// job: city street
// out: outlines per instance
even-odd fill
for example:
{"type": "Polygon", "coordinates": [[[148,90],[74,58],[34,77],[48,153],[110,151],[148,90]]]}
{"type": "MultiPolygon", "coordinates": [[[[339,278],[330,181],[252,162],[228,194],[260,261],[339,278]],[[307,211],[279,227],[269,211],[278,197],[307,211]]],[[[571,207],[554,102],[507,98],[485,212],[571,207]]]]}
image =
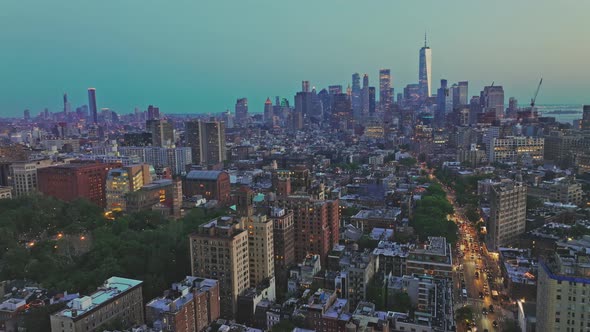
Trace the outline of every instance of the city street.
{"type": "Polygon", "coordinates": [[[456,204],[453,190],[441,184],[447,195],[449,201],[456,211],[452,218],[459,227],[459,237],[454,250],[454,276],[453,281],[454,285],[455,311],[464,306],[472,307],[475,327],[469,327],[463,322],[457,322],[457,331],[500,331],[503,322],[506,317],[512,318],[512,313],[501,308],[499,296],[492,296],[501,293],[499,279],[500,273],[499,264],[496,257],[486,255],[487,253],[480,240],[477,231],[464,215],[463,210],[456,204]],[[462,290],[466,291],[466,296],[462,290]]]}

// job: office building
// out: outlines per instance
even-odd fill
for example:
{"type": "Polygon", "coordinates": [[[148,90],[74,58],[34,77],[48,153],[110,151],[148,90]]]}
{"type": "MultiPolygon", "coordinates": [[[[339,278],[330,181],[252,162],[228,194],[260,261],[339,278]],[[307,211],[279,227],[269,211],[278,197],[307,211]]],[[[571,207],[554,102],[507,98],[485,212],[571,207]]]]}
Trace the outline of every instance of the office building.
{"type": "Polygon", "coordinates": [[[43,168],[38,170],[38,181],[39,191],[45,195],[50,196],[63,201],[73,201],[82,198],[87,200],[101,207],[106,207],[106,192],[105,187],[107,175],[111,169],[120,167],[120,164],[87,163],[83,162],[73,163],[43,168]]]}
{"type": "Polygon", "coordinates": [[[462,81],[457,84],[453,84],[453,108],[458,108],[456,107],[468,105],[468,82],[466,81],[462,81]]]}
{"type": "Polygon", "coordinates": [[[174,175],[181,175],[186,174],[186,167],[192,163],[192,151],[190,147],[119,147],[119,153],[123,156],[138,156],[141,162],[151,165],[158,169],[165,168],[170,168],[170,169],[174,175]]]}
{"type": "Polygon", "coordinates": [[[274,232],[273,236],[274,240],[274,256],[275,270],[284,269],[295,263],[295,231],[293,211],[288,211],[288,210],[276,207],[272,207],[270,213],[270,219],[273,223],[274,232]]]}
{"type": "Polygon", "coordinates": [[[198,120],[194,120],[185,122],[185,137],[186,145],[191,148],[192,156],[192,160],[193,164],[198,164],[210,166],[219,164],[224,162],[227,158],[225,140],[225,123],[213,120],[206,121],[198,120]]]}
{"type": "Polygon", "coordinates": [[[124,195],[125,208],[127,212],[131,213],[151,210],[158,212],[165,216],[171,216],[176,218],[180,217],[183,199],[182,190],[182,183],[180,179],[161,179],[155,180],[150,183],[143,186],[138,190],[134,191],[130,191],[124,195]]]}
{"type": "Polygon", "coordinates": [[[192,275],[197,277],[215,279],[219,281],[221,317],[228,319],[235,319],[237,312],[237,300],[239,295],[250,286],[248,232],[242,229],[239,221],[229,217],[221,217],[199,226],[198,231],[190,236],[191,266],[192,275]]]}
{"type": "Polygon", "coordinates": [[[265,102],[264,107],[263,120],[265,124],[272,125],[274,115],[272,102],[269,97],[265,102]]]}
{"type": "Polygon", "coordinates": [[[240,98],[236,100],[235,109],[235,123],[237,124],[244,125],[246,122],[248,118],[248,99],[246,98],[240,98]]]}
{"type": "Polygon", "coordinates": [[[107,175],[105,190],[106,190],[106,211],[126,211],[126,202],[125,197],[127,193],[139,190],[144,186],[152,182],[152,179],[150,171],[150,166],[146,164],[139,165],[132,165],[110,170],[107,175]]]}
{"type": "Polygon", "coordinates": [[[98,122],[98,114],[96,98],[96,89],[94,88],[89,88],[88,90],[89,110],[92,122],[95,124],[99,123],[98,122]]]}
{"type": "Polygon", "coordinates": [[[562,168],[577,167],[579,173],[583,173],[585,171],[590,171],[590,165],[588,161],[590,157],[590,131],[569,131],[565,132],[559,131],[554,131],[545,136],[544,159],[547,161],[551,161],[562,168]]]}
{"type": "Polygon", "coordinates": [[[495,115],[495,119],[502,119],[504,116],[504,91],[502,86],[486,86],[482,92],[481,91],[480,99],[482,106],[484,112],[489,112],[495,115]]]}
{"type": "Polygon", "coordinates": [[[427,98],[431,96],[432,72],[432,52],[431,48],[427,45],[426,34],[425,36],[424,46],[420,49],[419,56],[419,84],[420,96],[423,98],[427,98]]]}
{"type": "Polygon", "coordinates": [[[341,130],[352,129],[352,125],[353,115],[351,106],[350,99],[347,94],[341,93],[333,95],[332,110],[332,117],[331,122],[332,128],[341,130]]]}
{"type": "Polygon", "coordinates": [[[391,93],[392,83],[390,69],[381,69],[379,72],[379,100],[380,108],[381,112],[386,112],[391,111],[392,105],[392,97],[391,93]]]}
{"type": "Polygon", "coordinates": [[[369,115],[374,115],[376,110],[376,91],[375,87],[369,87],[369,115]]]}
{"type": "Polygon", "coordinates": [[[488,151],[489,153],[489,162],[526,164],[535,163],[543,162],[545,138],[532,137],[514,136],[515,137],[497,138],[495,137],[491,139],[491,143],[488,151]]]}
{"type": "Polygon", "coordinates": [[[567,204],[581,205],[583,203],[584,193],[581,183],[578,182],[571,178],[566,177],[562,177],[547,181],[543,181],[543,182],[533,186],[528,186],[527,193],[529,196],[536,197],[544,201],[557,202],[567,204]]]}
{"type": "Polygon", "coordinates": [[[111,277],[100,287],[93,294],[75,299],[67,303],[67,308],[55,313],[50,316],[51,332],[83,332],[102,331],[101,327],[116,321],[120,321],[124,328],[130,328],[144,323],[142,288],[143,282],[136,280],[118,277],[111,277]]]}
{"type": "Polygon", "coordinates": [[[174,135],[174,131],[173,124],[165,120],[156,119],[146,120],[146,127],[147,131],[151,133],[152,137],[152,146],[157,147],[171,147],[175,142],[174,135]]]}
{"type": "Polygon", "coordinates": [[[147,120],[156,120],[160,119],[160,112],[159,107],[156,107],[152,105],[149,105],[147,111],[147,120]]]}
{"type": "Polygon", "coordinates": [[[8,180],[9,184],[13,189],[14,196],[19,197],[36,192],[38,188],[38,170],[42,168],[51,166],[53,163],[50,159],[18,162],[12,163],[9,167],[9,178],[8,180]]]}
{"type": "Polygon", "coordinates": [[[159,331],[192,332],[200,332],[205,331],[208,326],[219,318],[220,314],[219,284],[217,280],[189,276],[177,283],[172,284],[172,288],[165,291],[163,296],[153,299],[146,304],[146,322],[149,327],[159,331]]]}
{"type": "Polygon", "coordinates": [[[355,118],[360,118],[363,103],[362,102],[362,93],[360,79],[360,74],[355,72],[352,76],[351,98],[351,102],[353,113],[355,118]]]}
{"type": "Polygon", "coordinates": [[[515,243],[519,236],[525,232],[526,218],[526,207],[527,187],[523,183],[505,179],[500,182],[492,184],[489,195],[490,199],[490,214],[488,222],[488,228],[487,241],[489,250],[496,250],[500,247],[506,246],[515,243]]]}
{"type": "Polygon", "coordinates": [[[588,296],[590,285],[590,269],[588,253],[590,249],[590,237],[586,235],[579,239],[569,239],[563,242],[558,242],[554,254],[541,261],[538,273],[536,308],[536,330],[540,332],[565,331],[586,331],[590,325],[590,314],[588,314],[588,296]]]}
{"type": "Polygon", "coordinates": [[[364,117],[365,116],[369,114],[369,76],[366,74],[364,74],[363,79],[363,83],[361,93],[361,113],[364,117]]]}
{"type": "Polygon", "coordinates": [[[216,200],[222,204],[228,203],[230,200],[230,178],[227,172],[219,171],[213,171],[191,170],[183,180],[183,194],[187,197],[191,197],[199,195],[208,200],[216,200]]]}

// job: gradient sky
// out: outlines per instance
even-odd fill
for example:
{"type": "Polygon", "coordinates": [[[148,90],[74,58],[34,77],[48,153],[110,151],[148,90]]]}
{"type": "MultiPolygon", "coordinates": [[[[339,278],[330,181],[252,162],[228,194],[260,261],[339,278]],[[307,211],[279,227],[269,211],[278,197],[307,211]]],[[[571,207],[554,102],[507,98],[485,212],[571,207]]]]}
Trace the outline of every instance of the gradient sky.
{"type": "Polygon", "coordinates": [[[397,94],[406,84],[417,82],[418,54],[426,30],[433,50],[433,90],[438,87],[438,80],[445,77],[451,81],[469,80],[471,96],[493,81],[504,86],[507,96],[515,96],[523,103],[527,104],[542,74],[544,83],[537,102],[541,104],[562,103],[590,103],[590,0],[507,0],[485,1],[461,0],[444,1],[436,0],[406,1],[396,0],[114,0],[0,0],[0,116],[19,115],[28,107],[35,115],[45,107],[57,112],[61,106],[61,94],[67,91],[73,107],[87,103],[86,88],[97,87],[98,107],[109,107],[120,113],[132,112],[135,106],[145,109],[148,104],[159,105],[163,113],[207,113],[233,109],[236,98],[244,96],[249,99],[251,112],[262,111],[265,97],[279,95],[292,99],[303,79],[320,88],[332,84],[348,85],[353,72],[368,73],[372,85],[377,85],[376,79],[379,68],[391,68],[397,94]]]}

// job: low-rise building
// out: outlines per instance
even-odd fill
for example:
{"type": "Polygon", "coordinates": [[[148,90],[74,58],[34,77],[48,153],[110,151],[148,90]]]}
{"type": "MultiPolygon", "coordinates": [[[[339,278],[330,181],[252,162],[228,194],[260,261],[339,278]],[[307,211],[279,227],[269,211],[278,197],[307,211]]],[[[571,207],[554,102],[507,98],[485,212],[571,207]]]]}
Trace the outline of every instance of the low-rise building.
{"type": "Polygon", "coordinates": [[[427,242],[409,251],[406,263],[406,274],[425,274],[433,276],[437,276],[447,278],[452,278],[453,265],[451,244],[447,242],[445,237],[429,237],[427,242]]]}
{"type": "Polygon", "coordinates": [[[103,331],[99,328],[118,319],[125,327],[130,327],[144,323],[142,288],[143,283],[142,281],[118,277],[111,277],[100,287],[93,294],[72,300],[67,304],[68,308],[55,313],[50,316],[51,328],[51,332],[60,332],[103,331]]]}
{"type": "Polygon", "coordinates": [[[173,284],[170,290],[165,291],[164,296],[156,298],[146,304],[146,322],[148,326],[159,331],[192,332],[197,332],[204,331],[211,323],[219,318],[220,313],[219,290],[219,284],[217,280],[194,277],[188,276],[183,281],[173,284]]]}

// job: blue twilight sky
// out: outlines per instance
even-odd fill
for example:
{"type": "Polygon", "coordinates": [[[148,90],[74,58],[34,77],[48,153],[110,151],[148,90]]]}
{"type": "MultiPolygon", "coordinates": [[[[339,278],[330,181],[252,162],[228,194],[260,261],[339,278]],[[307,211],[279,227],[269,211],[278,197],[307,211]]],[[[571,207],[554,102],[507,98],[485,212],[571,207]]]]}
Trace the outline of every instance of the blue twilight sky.
{"type": "Polygon", "coordinates": [[[74,108],[87,102],[87,87],[97,87],[98,106],[111,108],[120,113],[132,112],[135,106],[145,109],[148,104],[158,105],[164,113],[209,113],[232,109],[237,97],[249,97],[251,112],[261,111],[265,97],[279,95],[290,99],[300,88],[301,80],[307,80],[319,88],[332,84],[348,85],[353,72],[368,73],[374,86],[379,68],[391,68],[396,94],[406,85],[417,81],[418,53],[426,29],[433,52],[433,91],[442,77],[452,81],[469,80],[471,96],[478,93],[482,86],[493,81],[504,86],[507,96],[515,96],[523,103],[527,103],[541,75],[545,80],[537,103],[590,103],[590,0],[505,0],[485,1],[463,0],[427,0],[415,1],[393,0],[23,0],[0,0],[0,116],[19,115],[28,107],[35,115],[45,107],[57,112],[61,106],[61,94],[66,91],[74,108]]]}

